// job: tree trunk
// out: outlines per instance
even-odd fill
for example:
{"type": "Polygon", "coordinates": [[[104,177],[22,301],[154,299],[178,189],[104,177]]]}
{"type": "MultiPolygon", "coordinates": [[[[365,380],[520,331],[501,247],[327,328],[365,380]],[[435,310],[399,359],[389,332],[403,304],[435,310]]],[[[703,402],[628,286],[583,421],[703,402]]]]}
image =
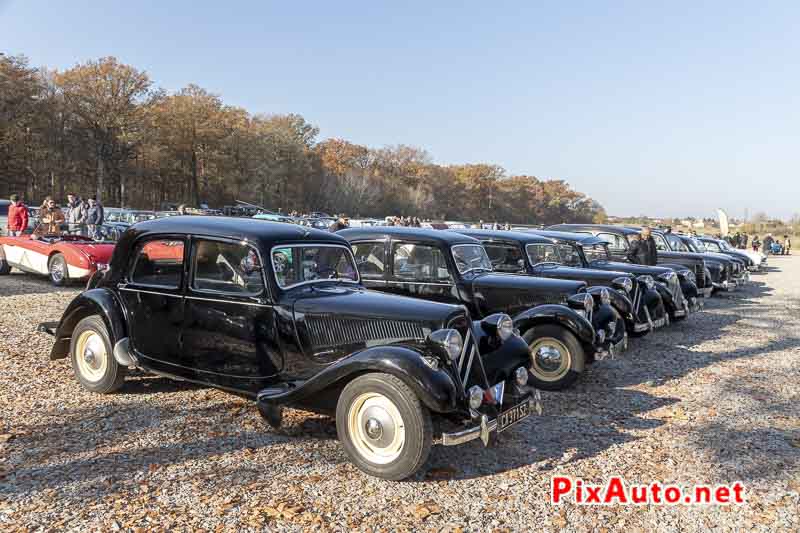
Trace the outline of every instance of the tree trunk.
{"type": "Polygon", "coordinates": [[[198,163],[196,151],[192,151],[191,163],[192,179],[192,193],[193,207],[199,206],[199,193],[198,170],[198,163]]]}
{"type": "Polygon", "coordinates": [[[97,160],[96,183],[96,189],[97,201],[102,203],[102,196],[104,191],[105,181],[105,162],[102,153],[102,149],[98,152],[97,160]]]}

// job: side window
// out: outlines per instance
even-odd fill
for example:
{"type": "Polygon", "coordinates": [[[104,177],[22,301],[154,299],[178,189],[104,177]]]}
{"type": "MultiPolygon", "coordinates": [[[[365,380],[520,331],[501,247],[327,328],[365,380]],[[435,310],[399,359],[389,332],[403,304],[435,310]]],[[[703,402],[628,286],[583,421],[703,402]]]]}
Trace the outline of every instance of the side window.
{"type": "Polygon", "coordinates": [[[184,257],[184,244],[182,240],[149,240],[139,247],[136,255],[131,273],[131,281],[136,284],[161,287],[174,289],[180,287],[183,269],[184,257]]]}
{"type": "Polygon", "coordinates": [[[613,252],[625,251],[628,247],[627,242],[624,236],[606,233],[599,233],[597,237],[609,243],[608,248],[613,252]]]}
{"type": "Polygon", "coordinates": [[[667,238],[671,247],[673,251],[685,252],[689,250],[680,239],[679,237],[670,234],[667,238]]]}
{"type": "Polygon", "coordinates": [[[527,247],[527,251],[530,261],[533,265],[550,262],[561,263],[561,259],[556,245],[552,244],[529,244],[527,247]]]}
{"type": "Polygon", "coordinates": [[[412,281],[438,281],[443,282],[452,281],[445,258],[439,249],[432,246],[396,243],[393,248],[394,258],[394,275],[397,279],[412,281]]]}
{"type": "Polygon", "coordinates": [[[513,273],[525,272],[525,262],[522,253],[518,247],[511,244],[484,242],[484,248],[492,264],[493,269],[498,272],[513,273]]]}
{"type": "Polygon", "coordinates": [[[385,248],[383,242],[364,242],[353,245],[353,250],[359,272],[363,278],[383,278],[385,271],[385,248]]]}
{"type": "Polygon", "coordinates": [[[652,234],[653,238],[656,244],[656,247],[658,251],[669,251],[669,248],[663,236],[656,234],[652,234]]]}
{"type": "Polygon", "coordinates": [[[207,240],[198,240],[194,247],[192,288],[199,290],[209,290],[237,294],[260,294],[264,288],[263,274],[259,257],[255,250],[247,245],[207,240]]]}

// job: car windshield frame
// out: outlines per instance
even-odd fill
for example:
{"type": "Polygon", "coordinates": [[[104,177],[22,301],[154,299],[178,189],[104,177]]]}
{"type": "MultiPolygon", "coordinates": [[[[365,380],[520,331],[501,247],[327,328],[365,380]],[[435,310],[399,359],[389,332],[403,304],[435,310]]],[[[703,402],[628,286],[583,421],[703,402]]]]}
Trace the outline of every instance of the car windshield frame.
{"type": "Polygon", "coordinates": [[[333,243],[307,243],[297,243],[275,244],[270,249],[270,263],[272,270],[272,277],[277,288],[282,291],[286,291],[300,286],[319,283],[344,283],[356,285],[361,285],[361,277],[351,248],[345,245],[333,243]],[[324,248],[322,247],[340,248],[346,251],[357,279],[353,280],[346,278],[326,278],[301,281],[290,285],[282,286],[277,277],[277,271],[275,263],[274,253],[276,249],[291,248],[324,248]]]}
{"type": "Polygon", "coordinates": [[[577,246],[584,259],[586,260],[586,264],[590,264],[596,261],[603,262],[609,262],[612,260],[610,252],[608,243],[603,242],[589,245],[581,245],[577,246]],[[594,259],[590,259],[590,255],[586,253],[587,248],[595,249],[593,248],[598,247],[603,249],[605,254],[603,258],[594,259]]]}
{"type": "Polygon", "coordinates": [[[455,263],[456,269],[460,275],[463,275],[473,271],[486,272],[494,272],[490,258],[481,244],[474,244],[466,243],[464,244],[456,244],[451,246],[450,249],[451,255],[455,263]],[[484,267],[471,267],[462,271],[459,265],[459,260],[456,253],[456,249],[463,248],[466,247],[475,247],[481,250],[488,266],[484,267]]]}

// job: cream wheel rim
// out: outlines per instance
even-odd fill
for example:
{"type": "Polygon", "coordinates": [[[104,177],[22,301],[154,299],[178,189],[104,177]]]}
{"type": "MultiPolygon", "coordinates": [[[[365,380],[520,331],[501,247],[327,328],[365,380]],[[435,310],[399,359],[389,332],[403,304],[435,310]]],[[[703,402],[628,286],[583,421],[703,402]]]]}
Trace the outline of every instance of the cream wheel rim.
{"type": "Polygon", "coordinates": [[[368,461],[375,464],[387,464],[393,462],[401,455],[405,442],[405,427],[401,414],[393,402],[387,397],[375,392],[360,394],[352,403],[348,411],[347,424],[350,437],[356,449],[361,456],[368,461]]]}
{"type": "Polygon", "coordinates": [[[79,335],[76,345],[75,361],[77,362],[78,370],[81,376],[88,381],[95,382],[101,380],[106,372],[108,364],[108,354],[103,340],[99,334],[93,331],[84,331],[79,335]]]}
{"type": "Polygon", "coordinates": [[[537,338],[529,347],[531,359],[531,372],[538,378],[544,381],[556,381],[564,377],[570,368],[571,364],[571,355],[565,344],[555,338],[549,337],[537,338]]]}

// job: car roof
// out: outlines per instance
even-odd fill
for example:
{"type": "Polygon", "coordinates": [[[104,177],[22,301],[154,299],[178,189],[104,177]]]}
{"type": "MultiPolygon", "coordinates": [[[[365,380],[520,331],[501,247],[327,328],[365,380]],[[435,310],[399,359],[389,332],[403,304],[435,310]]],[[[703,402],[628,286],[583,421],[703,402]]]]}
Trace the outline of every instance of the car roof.
{"type": "Polygon", "coordinates": [[[345,240],[337,235],[329,232],[303,226],[278,222],[267,222],[258,219],[192,215],[178,215],[139,222],[134,227],[137,232],[151,234],[187,234],[222,237],[258,242],[267,247],[274,242],[327,242],[339,244],[346,244],[345,240]]]}
{"type": "Polygon", "coordinates": [[[564,231],[591,230],[622,233],[627,235],[639,233],[639,231],[628,226],[623,226],[604,224],[558,224],[548,227],[558,231],[564,231]]]}
{"type": "Polygon", "coordinates": [[[379,239],[383,240],[388,238],[423,241],[440,245],[467,244],[481,244],[478,240],[454,231],[450,231],[422,228],[398,226],[376,226],[374,227],[362,227],[346,229],[336,233],[351,241],[355,240],[370,239],[379,239]]]}
{"type": "Polygon", "coordinates": [[[491,238],[509,240],[525,244],[536,243],[547,243],[551,244],[553,240],[542,235],[524,231],[495,230],[477,229],[466,229],[462,230],[449,230],[451,231],[480,239],[491,238]]]}
{"type": "Polygon", "coordinates": [[[548,230],[525,230],[525,232],[530,232],[553,239],[578,243],[582,245],[589,246],[597,244],[605,244],[608,242],[601,238],[583,233],[548,230]]]}

